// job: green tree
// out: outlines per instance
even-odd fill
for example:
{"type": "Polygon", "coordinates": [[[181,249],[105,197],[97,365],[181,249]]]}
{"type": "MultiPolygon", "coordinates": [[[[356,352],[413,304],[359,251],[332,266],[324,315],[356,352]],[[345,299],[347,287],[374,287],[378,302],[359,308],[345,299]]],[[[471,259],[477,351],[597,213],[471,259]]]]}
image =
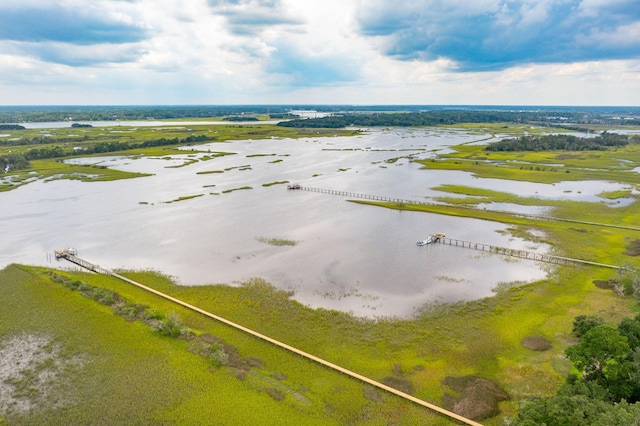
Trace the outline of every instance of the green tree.
{"type": "Polygon", "coordinates": [[[581,315],[574,318],[573,325],[573,332],[576,337],[581,337],[594,327],[605,324],[605,320],[597,316],[585,315],[581,315]]]}
{"type": "Polygon", "coordinates": [[[627,337],[629,345],[632,349],[637,349],[640,345],[640,315],[636,315],[636,318],[624,318],[618,326],[618,330],[626,337],[627,337]]]}
{"type": "Polygon", "coordinates": [[[572,362],[576,368],[583,372],[585,378],[596,376],[606,375],[608,366],[613,370],[615,364],[624,361],[631,351],[626,337],[622,335],[618,329],[606,324],[595,327],[586,332],[582,338],[581,342],[566,349],[565,353],[572,362]]]}

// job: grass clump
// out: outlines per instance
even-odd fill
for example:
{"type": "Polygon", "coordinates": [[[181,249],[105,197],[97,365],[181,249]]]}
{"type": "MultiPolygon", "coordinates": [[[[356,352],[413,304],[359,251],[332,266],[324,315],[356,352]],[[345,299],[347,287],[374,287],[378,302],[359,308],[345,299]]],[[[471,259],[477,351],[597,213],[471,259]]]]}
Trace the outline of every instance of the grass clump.
{"type": "Polygon", "coordinates": [[[274,181],[274,182],[262,184],[263,187],[268,187],[276,185],[280,185],[289,183],[289,181],[274,181]]]}
{"type": "Polygon", "coordinates": [[[247,190],[254,189],[250,186],[244,186],[242,187],[230,189],[224,190],[221,192],[225,194],[230,193],[236,191],[243,190],[247,190]]]}
{"type": "Polygon", "coordinates": [[[201,197],[205,194],[197,194],[195,195],[181,196],[173,200],[164,202],[167,204],[188,200],[200,197],[201,197]]]}
{"type": "Polygon", "coordinates": [[[271,245],[276,246],[293,246],[297,245],[297,241],[293,240],[274,238],[260,237],[255,238],[260,242],[271,245]]]}
{"type": "Polygon", "coordinates": [[[613,200],[630,197],[632,194],[632,190],[628,189],[630,190],[622,190],[603,192],[597,195],[599,196],[599,197],[608,199],[613,200]]]}

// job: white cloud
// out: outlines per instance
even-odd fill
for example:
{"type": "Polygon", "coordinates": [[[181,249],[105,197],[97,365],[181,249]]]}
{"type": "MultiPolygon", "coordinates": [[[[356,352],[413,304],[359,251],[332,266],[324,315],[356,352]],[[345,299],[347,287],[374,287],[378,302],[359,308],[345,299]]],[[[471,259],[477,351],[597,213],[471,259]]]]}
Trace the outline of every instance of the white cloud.
{"type": "Polygon", "coordinates": [[[398,2],[385,0],[98,0],[89,4],[81,0],[24,0],[8,3],[0,1],[0,12],[11,10],[17,17],[28,16],[27,11],[57,9],[62,20],[80,14],[99,26],[78,25],[75,32],[65,33],[51,25],[39,33],[18,25],[23,39],[5,33],[0,39],[0,60],[4,66],[0,78],[1,104],[130,103],[292,103],[547,104],[636,104],[640,86],[638,71],[640,27],[640,11],[624,13],[636,0],[451,0],[447,1],[421,0],[398,2]],[[535,44],[540,51],[556,49],[565,36],[552,31],[564,31],[575,22],[581,25],[580,36],[575,38],[567,56],[550,57],[541,63],[523,47],[535,44]],[[490,59],[487,68],[468,66],[451,53],[468,49],[467,62],[490,59]],[[472,56],[474,48],[484,49],[485,58],[472,56]],[[558,16],[557,11],[571,11],[576,16],[558,16]],[[101,25],[106,32],[95,32],[101,25]]]}

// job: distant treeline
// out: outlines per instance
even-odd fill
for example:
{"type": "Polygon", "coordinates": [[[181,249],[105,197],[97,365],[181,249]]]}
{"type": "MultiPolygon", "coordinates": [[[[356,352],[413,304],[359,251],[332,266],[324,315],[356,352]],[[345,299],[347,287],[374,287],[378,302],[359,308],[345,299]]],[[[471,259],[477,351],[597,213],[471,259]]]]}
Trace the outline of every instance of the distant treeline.
{"type": "Polygon", "coordinates": [[[257,117],[237,116],[229,116],[223,118],[223,121],[239,122],[258,121],[257,117]]]}
{"type": "Polygon", "coordinates": [[[486,151],[543,151],[562,150],[571,151],[594,150],[602,150],[611,147],[625,146],[629,143],[629,139],[627,135],[622,135],[614,133],[603,132],[601,135],[591,138],[582,138],[571,135],[563,135],[565,134],[553,135],[535,136],[531,135],[518,138],[505,139],[501,141],[492,143],[485,147],[486,151]]]}
{"type": "Polygon", "coordinates": [[[0,130],[23,130],[27,129],[25,127],[20,125],[6,124],[0,124],[0,130]]]}
{"type": "Polygon", "coordinates": [[[394,127],[399,126],[405,127],[410,126],[426,126],[467,123],[517,122],[526,121],[532,119],[532,113],[525,113],[490,111],[430,111],[417,113],[385,113],[336,115],[318,118],[298,119],[279,123],[278,126],[304,128],[341,128],[351,126],[373,127],[382,126],[394,127]]]}
{"type": "Polygon", "coordinates": [[[298,117],[298,116],[293,114],[287,113],[270,113],[269,116],[270,119],[293,119],[298,117]]]}
{"type": "Polygon", "coordinates": [[[548,111],[507,111],[467,110],[436,110],[432,111],[400,113],[370,113],[333,115],[319,118],[297,119],[279,123],[278,126],[304,128],[341,128],[351,126],[373,127],[386,126],[419,126],[452,125],[467,123],[495,123],[500,122],[531,123],[563,126],[567,122],[586,124],[613,123],[623,125],[640,125],[640,120],[615,120],[609,117],[578,112],[563,112],[561,116],[548,111]]]}
{"type": "Polygon", "coordinates": [[[231,105],[229,106],[81,106],[75,107],[63,106],[11,107],[0,107],[0,123],[45,122],[68,121],[72,122],[87,121],[124,121],[147,120],[200,118],[226,117],[237,116],[244,114],[284,114],[291,110],[292,106],[239,106],[231,105]]]}
{"type": "MultiPolygon", "coordinates": [[[[556,106],[552,107],[522,106],[476,106],[414,105],[292,105],[209,105],[175,106],[0,106],[0,123],[42,122],[53,121],[111,121],[227,117],[245,115],[268,115],[272,118],[291,118],[289,113],[294,110],[310,110],[342,116],[365,116],[397,114],[425,114],[446,113],[442,119],[451,123],[463,122],[468,113],[477,112],[490,114],[499,113],[507,114],[500,120],[513,121],[508,117],[514,117],[519,120],[566,124],[593,124],[640,125],[640,107],[586,107],[556,106]]],[[[307,127],[311,127],[315,119],[307,119],[307,127]]],[[[346,124],[366,125],[354,122],[346,124]]],[[[430,121],[429,125],[439,123],[430,121]]],[[[391,125],[382,123],[377,125],[391,125]]]]}
{"type": "Polygon", "coordinates": [[[130,150],[140,148],[145,148],[201,142],[213,141],[217,138],[204,135],[194,136],[193,135],[183,139],[175,138],[171,139],[163,138],[150,140],[140,143],[116,142],[101,142],[93,145],[71,150],[58,146],[31,149],[22,154],[9,154],[4,156],[0,156],[0,166],[4,171],[8,168],[12,170],[30,168],[30,160],[35,160],[66,157],[78,155],[98,154],[130,150]]]}

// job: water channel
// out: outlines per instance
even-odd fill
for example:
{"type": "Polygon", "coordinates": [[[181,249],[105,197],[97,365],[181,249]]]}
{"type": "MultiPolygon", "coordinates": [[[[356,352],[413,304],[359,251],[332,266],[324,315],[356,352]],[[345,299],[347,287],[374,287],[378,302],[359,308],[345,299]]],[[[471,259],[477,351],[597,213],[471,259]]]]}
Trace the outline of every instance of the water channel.
{"type": "Polygon", "coordinates": [[[509,236],[503,224],[464,218],[386,209],[352,203],[338,196],[286,189],[286,184],[269,184],[286,181],[316,187],[423,201],[444,194],[430,188],[443,184],[475,186],[525,195],[593,201],[600,192],[619,189],[618,183],[594,182],[578,187],[572,182],[549,185],[475,178],[464,172],[427,171],[406,157],[427,158],[450,146],[489,137],[455,130],[421,129],[374,130],[356,137],[256,140],[199,145],[196,151],[164,158],[93,157],[73,161],[153,174],[153,176],[109,182],[84,182],[72,180],[37,181],[0,195],[0,267],[15,263],[68,267],[51,260],[52,250],[70,246],[77,247],[80,257],[109,269],[153,269],[174,277],[180,285],[236,284],[256,276],[263,278],[279,288],[293,291],[295,299],[306,305],[347,311],[359,316],[409,316],[426,303],[467,300],[489,296],[497,283],[517,281],[528,282],[543,278],[550,266],[438,244],[418,248],[415,242],[434,232],[445,232],[449,237],[507,247],[544,252],[548,247],[509,236]],[[267,239],[292,240],[297,244],[280,246],[268,244],[267,239]],[[206,151],[235,153],[214,158],[206,151]]]}

